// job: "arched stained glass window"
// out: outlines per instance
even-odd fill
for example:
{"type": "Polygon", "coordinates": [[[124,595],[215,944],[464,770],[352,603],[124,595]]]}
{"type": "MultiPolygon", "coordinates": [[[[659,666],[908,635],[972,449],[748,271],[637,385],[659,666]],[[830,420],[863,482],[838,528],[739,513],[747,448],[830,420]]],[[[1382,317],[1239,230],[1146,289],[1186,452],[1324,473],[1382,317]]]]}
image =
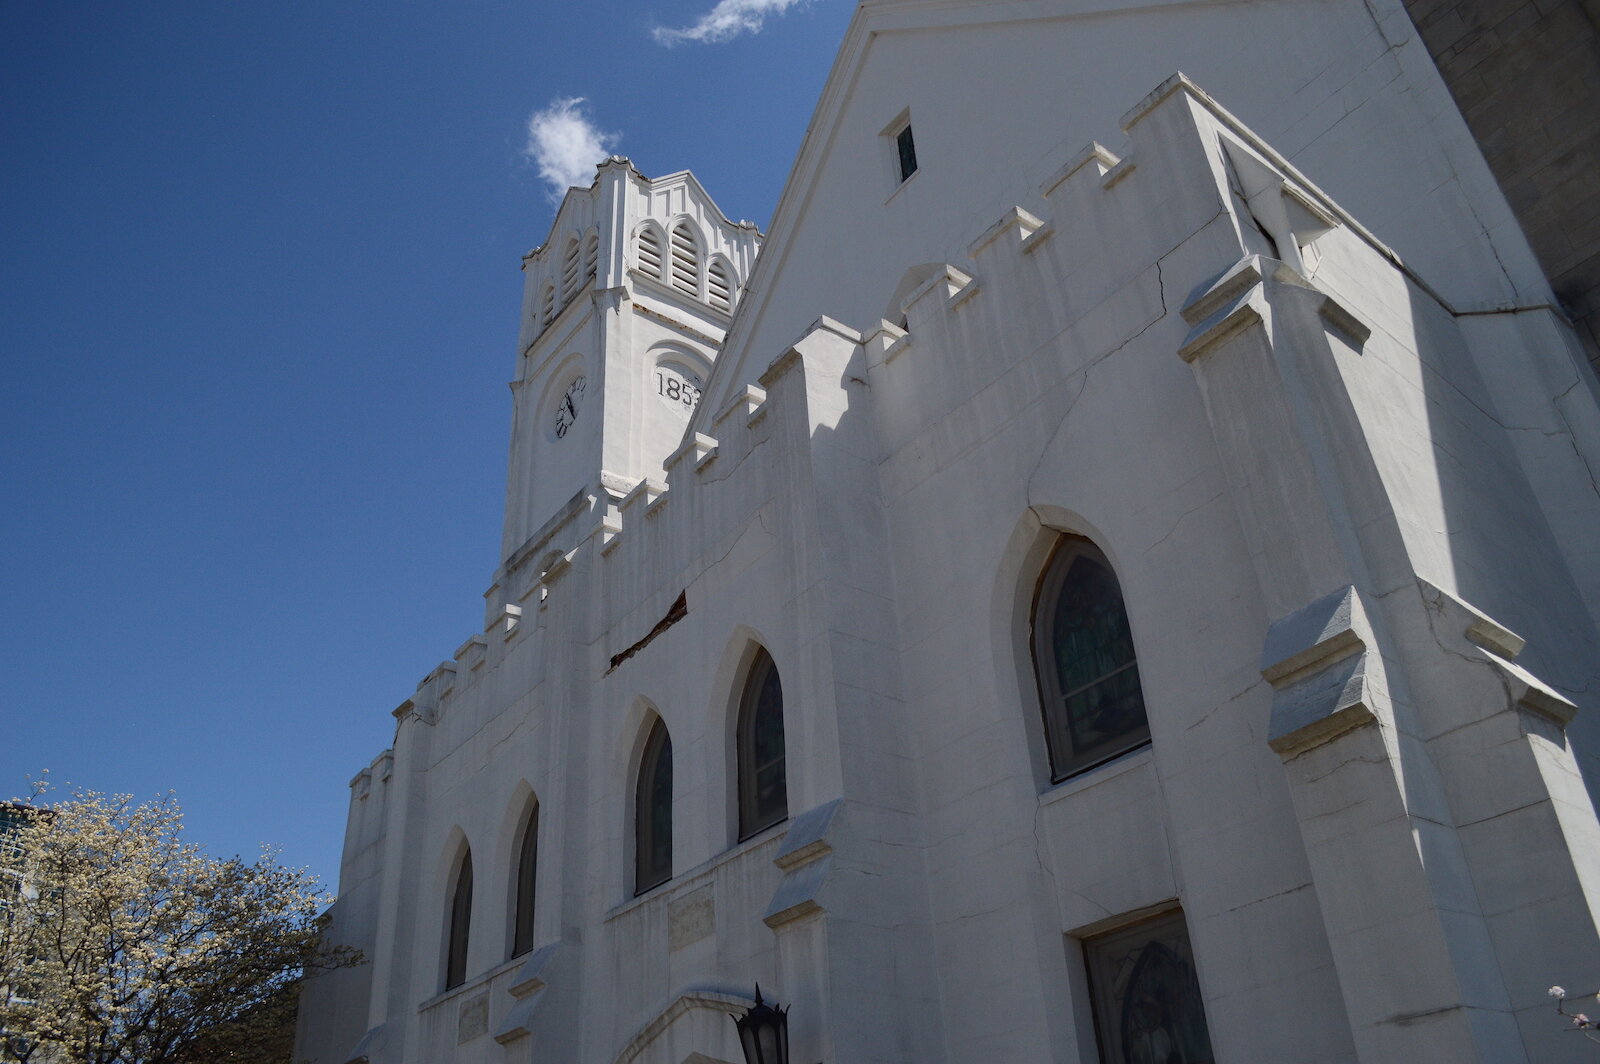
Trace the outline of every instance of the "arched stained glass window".
{"type": "Polygon", "coordinates": [[[1101,1059],[1106,1064],[1215,1064],[1203,1002],[1183,913],[1174,912],[1085,941],[1084,948],[1101,1059]]]}
{"type": "Polygon", "coordinates": [[[672,802],[673,796],[671,739],[664,724],[658,717],[647,739],[640,765],[637,783],[635,807],[635,894],[641,894],[670,879],[672,862],[672,802]]]}
{"type": "Polygon", "coordinates": [[[450,904],[446,957],[445,990],[451,989],[464,983],[466,976],[473,887],[473,873],[470,849],[462,855],[450,904]]]}
{"type": "Polygon", "coordinates": [[[533,948],[538,836],[539,809],[536,801],[530,812],[519,845],[516,869],[511,957],[517,957],[529,952],[533,948]]]}
{"type": "Polygon", "coordinates": [[[1053,776],[1057,780],[1092,767],[1148,742],[1149,732],[1132,637],[1118,582],[1103,554],[1085,539],[1066,536],[1053,554],[1041,581],[1033,617],[1033,646],[1053,776]]]}
{"type": "Polygon", "coordinates": [[[787,803],[783,698],[778,672],[770,655],[762,648],[752,663],[742,695],[736,731],[736,744],[739,796],[739,837],[741,841],[788,817],[787,803]]]}

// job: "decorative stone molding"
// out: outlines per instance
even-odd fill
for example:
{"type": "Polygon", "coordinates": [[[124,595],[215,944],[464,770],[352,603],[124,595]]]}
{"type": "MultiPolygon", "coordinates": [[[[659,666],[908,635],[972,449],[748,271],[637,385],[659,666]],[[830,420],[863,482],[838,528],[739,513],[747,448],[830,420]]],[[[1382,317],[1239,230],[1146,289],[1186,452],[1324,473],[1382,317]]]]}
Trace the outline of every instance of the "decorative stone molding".
{"type": "Polygon", "coordinates": [[[912,343],[909,332],[886,320],[881,320],[865,337],[864,344],[876,363],[886,364],[911,347],[912,343]]]}
{"type": "Polygon", "coordinates": [[[369,1064],[371,1055],[382,1040],[384,1025],[379,1024],[366,1032],[358,1041],[347,1059],[346,1064],[369,1064]]]}
{"type": "Polygon", "coordinates": [[[1513,661],[1526,645],[1524,639],[1468,603],[1419,577],[1418,587],[1435,626],[1435,637],[1443,639],[1458,638],[1463,642],[1452,649],[1457,653],[1475,653],[1497,673],[1511,705],[1538,714],[1564,729],[1576,715],[1576,705],[1513,661]]]}
{"type": "Polygon", "coordinates": [[[1370,328],[1346,308],[1314,285],[1288,263],[1254,254],[1242,258],[1212,281],[1200,286],[1180,310],[1181,316],[1193,326],[1178,349],[1178,356],[1191,363],[1209,351],[1249,328],[1264,325],[1270,318],[1267,284],[1281,285],[1311,295],[1318,300],[1317,311],[1329,326],[1345,336],[1359,351],[1370,336],[1370,328]]]}
{"type": "Polygon", "coordinates": [[[528,955],[506,990],[514,997],[525,997],[545,988],[561,951],[561,942],[554,942],[538,948],[528,955]]]}
{"type": "Polygon", "coordinates": [[[794,818],[773,862],[786,872],[763,915],[763,922],[773,928],[825,910],[818,897],[831,870],[833,847],[828,837],[837,822],[843,799],[836,799],[794,818]]]}
{"type": "Polygon", "coordinates": [[[598,539],[600,550],[603,555],[609,555],[620,540],[623,530],[623,526],[620,513],[616,506],[604,505],[601,514],[589,533],[589,538],[598,539]]]}
{"type": "Polygon", "coordinates": [[[523,606],[507,602],[502,605],[493,627],[501,632],[503,638],[509,639],[515,632],[519,626],[523,611],[523,606]]]}
{"type": "Polygon", "coordinates": [[[702,470],[716,459],[718,445],[717,440],[703,433],[693,432],[685,443],[665,459],[662,466],[670,476],[684,459],[692,455],[692,468],[697,472],[702,470]]]}
{"type": "Polygon", "coordinates": [[[529,1035],[534,1014],[544,996],[562,944],[557,942],[548,944],[532,952],[517,971],[507,989],[508,993],[517,1000],[493,1034],[494,1040],[503,1045],[529,1035]]]}
{"type": "Polygon", "coordinates": [[[1247,256],[1191,298],[1179,313],[1193,326],[1178,349],[1179,356],[1186,362],[1193,362],[1211,349],[1250,328],[1262,325],[1268,316],[1262,284],[1260,256],[1247,256]]]}
{"type": "Polygon", "coordinates": [[[613,1064],[631,1064],[669,1027],[678,1019],[695,1009],[704,1009],[727,1015],[736,1014],[736,1010],[749,1009],[754,1003],[753,999],[741,993],[710,987],[691,987],[679,993],[671,1003],[643,1026],[616,1057],[613,1064]]]}
{"type": "Polygon", "coordinates": [[[790,870],[832,852],[832,847],[826,838],[842,807],[842,799],[836,799],[794,818],[773,861],[780,868],[790,870]]]}
{"type": "Polygon", "coordinates": [[[1096,179],[1103,181],[1108,173],[1123,161],[1116,155],[1097,142],[1092,142],[1042,184],[1040,191],[1042,195],[1048,197],[1060,186],[1086,167],[1093,166],[1096,179]]]}
{"type": "Polygon", "coordinates": [[[747,427],[754,424],[767,413],[766,401],[768,393],[762,388],[755,385],[745,385],[715,418],[714,425],[718,425],[741,410],[745,417],[747,427]]]}
{"type": "Polygon", "coordinates": [[[545,990],[539,989],[519,999],[514,1003],[504,1019],[494,1032],[493,1037],[497,1043],[505,1045],[531,1034],[531,1027],[535,1011],[545,995],[545,990]]]}
{"type": "Polygon", "coordinates": [[[943,268],[925,281],[901,302],[901,312],[907,314],[914,305],[931,294],[937,295],[948,308],[955,308],[976,293],[978,286],[976,281],[972,276],[949,264],[944,264],[943,268]]]}
{"type": "Polygon", "coordinates": [[[470,670],[475,669],[483,664],[487,650],[487,641],[482,634],[473,634],[456,649],[452,656],[456,662],[463,664],[470,670]]]}
{"type": "Polygon", "coordinates": [[[1268,739],[1269,746],[1286,760],[1355,729],[1379,721],[1373,702],[1384,694],[1368,671],[1368,649],[1372,644],[1371,628],[1355,587],[1345,587],[1275,622],[1269,629],[1262,656],[1261,674],[1274,689],[1268,739]]]}
{"type": "Polygon", "coordinates": [[[968,252],[975,260],[999,238],[1014,233],[1019,247],[1036,233],[1045,228],[1045,223],[1021,207],[1013,206],[969,245],[968,252]]]}

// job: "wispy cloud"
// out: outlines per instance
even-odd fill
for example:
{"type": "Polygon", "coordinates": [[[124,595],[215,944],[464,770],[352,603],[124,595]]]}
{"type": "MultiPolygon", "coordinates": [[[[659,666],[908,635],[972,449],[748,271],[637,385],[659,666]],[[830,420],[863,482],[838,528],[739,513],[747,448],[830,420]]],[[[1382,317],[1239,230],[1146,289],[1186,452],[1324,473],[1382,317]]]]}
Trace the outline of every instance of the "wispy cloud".
{"type": "Polygon", "coordinates": [[[652,32],[657,43],[672,46],[683,42],[714,43],[727,41],[743,34],[759,32],[768,17],[779,15],[807,0],[721,0],[689,27],[677,28],[656,27],[652,32]]]}
{"type": "Polygon", "coordinates": [[[617,134],[602,132],[590,120],[583,97],[556,98],[546,107],[533,113],[528,122],[528,137],[525,153],[536,165],[540,174],[551,186],[551,199],[557,203],[572,185],[588,186],[592,179],[595,166],[609,155],[618,138],[617,134]]]}

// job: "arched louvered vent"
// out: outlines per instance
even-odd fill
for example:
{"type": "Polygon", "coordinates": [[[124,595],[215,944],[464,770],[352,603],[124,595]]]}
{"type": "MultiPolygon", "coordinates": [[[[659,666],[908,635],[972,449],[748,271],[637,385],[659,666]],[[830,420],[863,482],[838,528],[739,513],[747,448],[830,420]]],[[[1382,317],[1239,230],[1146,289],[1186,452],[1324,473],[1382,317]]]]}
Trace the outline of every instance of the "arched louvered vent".
{"type": "Polygon", "coordinates": [[[716,259],[710,265],[708,271],[708,301],[711,306],[726,313],[731,312],[732,284],[727,266],[721,259],[716,259]]]}
{"type": "Polygon", "coordinates": [[[584,251],[584,276],[586,281],[593,281],[597,275],[599,243],[598,233],[590,233],[586,239],[584,251]]]}
{"type": "Polygon", "coordinates": [[[569,301],[577,294],[580,278],[580,252],[577,237],[568,239],[564,250],[562,272],[562,300],[563,304],[569,301]]]}
{"type": "Polygon", "coordinates": [[[699,262],[697,242],[693,231],[686,222],[680,222],[671,232],[671,283],[675,287],[697,297],[699,293],[699,262]]]}
{"type": "Polygon", "coordinates": [[[662,264],[662,253],[659,234],[653,226],[647,226],[638,233],[637,259],[640,271],[658,280],[663,279],[662,264]]]}
{"type": "Polygon", "coordinates": [[[541,302],[541,310],[540,314],[543,326],[547,327],[552,324],[557,314],[556,291],[554,283],[547,283],[543,291],[541,302]]]}

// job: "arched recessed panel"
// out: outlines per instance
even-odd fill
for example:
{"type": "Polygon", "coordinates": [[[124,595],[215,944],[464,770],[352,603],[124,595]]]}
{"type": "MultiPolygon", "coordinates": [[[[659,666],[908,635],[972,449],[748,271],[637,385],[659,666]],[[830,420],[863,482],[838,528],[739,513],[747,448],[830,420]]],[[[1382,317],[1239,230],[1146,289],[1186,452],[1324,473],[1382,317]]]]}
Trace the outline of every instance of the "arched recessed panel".
{"type": "Polygon", "coordinates": [[[751,663],[741,698],[735,738],[739,795],[739,838],[743,840],[787,818],[786,750],[784,728],[782,687],[776,666],[768,652],[761,648],[751,663]]]}
{"type": "Polygon", "coordinates": [[[1085,538],[1065,536],[1052,554],[1040,582],[1033,613],[1033,648],[1053,777],[1061,780],[1149,742],[1149,730],[1132,636],[1118,581],[1103,553],[1085,538]]]}

